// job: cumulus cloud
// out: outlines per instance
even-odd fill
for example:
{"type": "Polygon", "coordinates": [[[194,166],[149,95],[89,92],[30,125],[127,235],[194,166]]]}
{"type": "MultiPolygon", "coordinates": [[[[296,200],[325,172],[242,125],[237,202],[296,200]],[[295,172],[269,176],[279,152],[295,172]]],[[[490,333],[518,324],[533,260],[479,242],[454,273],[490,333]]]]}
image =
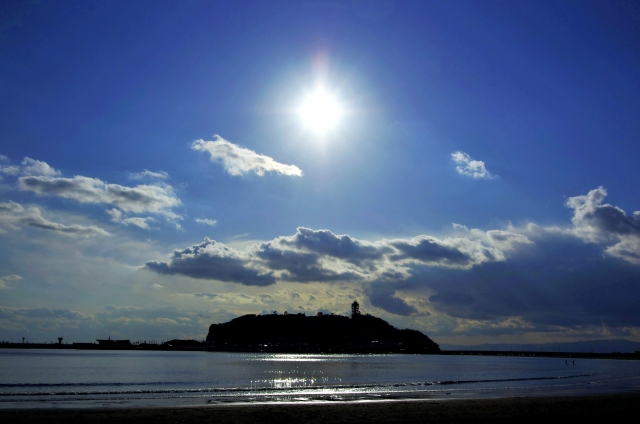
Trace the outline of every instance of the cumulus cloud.
{"type": "Polygon", "coordinates": [[[359,241],[347,235],[336,235],[327,230],[314,230],[302,227],[299,227],[296,234],[291,237],[281,237],[275,240],[277,243],[333,257],[357,264],[363,261],[380,259],[384,254],[392,252],[390,248],[382,244],[376,244],[365,241],[359,241]]]}
{"type": "Polygon", "coordinates": [[[251,261],[251,256],[245,252],[238,251],[230,246],[206,238],[203,243],[189,247],[183,250],[175,250],[169,262],[150,261],[145,264],[146,268],[165,275],[184,275],[192,278],[225,281],[248,285],[263,286],[276,283],[271,273],[264,273],[252,266],[251,261]]]}
{"type": "Polygon", "coordinates": [[[73,237],[104,236],[110,235],[106,231],[96,226],[68,225],[53,222],[43,217],[39,208],[35,207],[30,207],[26,208],[19,204],[12,201],[4,203],[0,203],[0,226],[10,229],[16,230],[23,226],[28,226],[39,229],[52,231],[58,233],[73,237]]]}
{"type": "Polygon", "coordinates": [[[572,197],[567,200],[566,205],[574,211],[572,221],[574,225],[573,233],[578,237],[588,242],[605,244],[609,246],[604,250],[606,254],[622,259],[633,264],[640,265],[640,210],[629,216],[621,208],[607,204],[601,204],[608,193],[602,186],[584,195],[572,197]]]}
{"type": "MultiPolygon", "coordinates": [[[[566,332],[569,327],[586,326],[625,328],[640,326],[640,317],[637,313],[637,303],[640,298],[640,267],[632,266],[601,255],[602,247],[594,243],[586,243],[569,234],[549,233],[536,238],[535,245],[527,249],[527,254],[513,256],[508,261],[492,263],[466,270],[459,270],[442,268],[416,271],[404,284],[419,292],[429,293],[430,309],[441,315],[478,322],[473,325],[486,334],[491,333],[483,322],[501,322],[512,317],[519,317],[536,327],[526,332],[566,332]]],[[[495,327],[492,332],[499,331],[503,334],[513,334],[523,331],[512,327],[495,327]]],[[[455,331],[466,332],[470,331],[463,326],[455,331]]]]}
{"type": "Polygon", "coordinates": [[[137,213],[149,212],[163,214],[172,217],[177,216],[169,210],[181,203],[175,195],[171,187],[167,185],[140,185],[132,187],[106,183],[96,178],[77,176],[70,178],[39,176],[19,177],[18,183],[21,190],[33,192],[40,195],[56,196],[74,200],[81,203],[106,204],[113,204],[123,211],[137,213]]]}
{"type": "Polygon", "coordinates": [[[200,219],[196,218],[195,221],[198,223],[207,225],[211,226],[215,226],[217,224],[217,220],[207,219],[200,219]]]}
{"type": "MultiPolygon", "coordinates": [[[[509,231],[499,230],[494,230],[484,231],[477,229],[468,229],[466,226],[453,223],[454,232],[469,240],[480,241],[483,245],[499,249],[502,252],[511,252],[522,248],[527,245],[533,245],[534,243],[526,235],[521,233],[523,229],[514,229],[509,231]]],[[[531,233],[530,226],[526,233],[531,233]]]]}
{"type": "Polygon", "coordinates": [[[289,281],[304,282],[320,282],[341,281],[361,279],[363,276],[355,270],[351,270],[336,264],[327,263],[322,256],[316,253],[289,249],[283,249],[273,243],[264,243],[253,253],[259,258],[263,260],[269,269],[277,271],[282,271],[279,275],[280,279],[289,281]]]}
{"type": "Polygon", "coordinates": [[[153,179],[157,179],[166,180],[170,178],[167,172],[163,171],[154,172],[145,169],[143,172],[135,173],[130,173],[129,178],[133,180],[138,180],[148,178],[153,179]]]}
{"type": "Polygon", "coordinates": [[[468,154],[461,151],[458,151],[451,154],[453,161],[457,164],[456,169],[459,174],[469,176],[478,179],[489,179],[496,178],[496,176],[491,174],[486,168],[483,161],[473,160],[468,154]]]}
{"type": "Polygon", "coordinates": [[[357,240],[347,235],[336,235],[327,230],[315,230],[299,227],[295,235],[279,237],[271,241],[260,244],[254,251],[254,255],[265,261],[268,268],[283,271],[280,276],[283,280],[303,282],[322,281],[347,281],[367,279],[369,274],[384,266],[382,262],[384,254],[391,253],[392,249],[382,243],[378,244],[357,240]]]}
{"type": "Polygon", "coordinates": [[[442,240],[429,236],[418,236],[411,240],[390,240],[390,245],[396,248],[400,252],[391,256],[391,260],[417,261],[429,266],[443,266],[467,268],[486,262],[505,261],[504,253],[498,248],[485,246],[479,241],[466,238],[446,238],[442,240]]]}
{"type": "Polygon", "coordinates": [[[21,170],[20,167],[16,166],[6,165],[0,165],[0,174],[3,174],[11,176],[15,176],[19,175],[21,170]]]}
{"type": "Polygon", "coordinates": [[[2,277],[0,277],[0,289],[6,288],[7,284],[8,284],[12,282],[21,280],[23,279],[21,276],[17,275],[13,274],[15,275],[9,275],[2,277]]]}
{"type": "Polygon", "coordinates": [[[347,235],[337,235],[327,230],[316,230],[300,227],[294,235],[279,237],[270,241],[249,246],[243,250],[234,249],[229,246],[207,239],[201,244],[192,246],[184,250],[176,250],[169,262],[150,261],[144,266],[148,269],[163,274],[182,275],[195,278],[226,281],[249,285],[259,285],[274,284],[278,281],[305,283],[316,282],[345,282],[376,283],[376,290],[369,290],[371,296],[375,295],[376,305],[396,314],[406,314],[415,312],[415,308],[403,304],[403,300],[394,296],[394,291],[382,290],[383,285],[405,280],[411,276],[414,269],[421,266],[467,269],[480,264],[505,260],[505,254],[496,247],[484,246],[481,241],[461,237],[440,240],[434,237],[422,236],[408,240],[398,239],[373,242],[358,240],[347,235]]]}
{"type": "Polygon", "coordinates": [[[504,262],[493,262],[467,271],[441,268],[431,270],[427,278],[418,271],[403,283],[415,287],[425,286],[436,292],[429,297],[432,307],[442,314],[464,320],[468,324],[458,326],[458,332],[484,334],[511,334],[525,332],[565,332],[572,328],[576,331],[605,326],[619,331],[640,325],[640,317],[635,300],[640,296],[640,247],[640,212],[629,214],[619,207],[604,203],[608,191],[600,186],[584,195],[570,197],[565,205],[573,210],[572,226],[543,226],[532,223],[520,228],[509,226],[506,231],[498,230],[483,232],[456,225],[454,230],[464,236],[501,249],[509,259],[504,262]],[[527,325],[501,325],[505,322],[513,323],[519,320],[527,325]]]}
{"type": "Polygon", "coordinates": [[[619,258],[636,265],[640,265],[640,240],[636,237],[633,238],[629,237],[625,237],[619,242],[612,246],[609,246],[604,252],[610,255],[619,258]]]}
{"type": "Polygon", "coordinates": [[[410,305],[403,299],[395,295],[395,290],[385,284],[372,284],[365,288],[365,293],[368,297],[371,305],[379,308],[396,315],[406,316],[418,313],[418,311],[414,306],[410,305]]]}
{"type": "Polygon", "coordinates": [[[152,217],[124,217],[123,213],[119,210],[114,208],[113,209],[107,210],[107,214],[111,217],[111,221],[114,222],[126,225],[133,225],[143,229],[150,229],[149,223],[156,220],[152,217]]]}
{"type": "Polygon", "coordinates": [[[531,223],[521,228],[510,226],[506,229],[483,232],[455,224],[455,232],[469,238],[500,249],[508,255],[508,260],[488,263],[467,270],[451,268],[430,268],[428,273],[418,269],[403,283],[412,287],[424,287],[436,292],[428,297],[432,308],[440,314],[462,320],[456,331],[468,334],[516,334],[524,331],[549,333],[570,331],[583,332],[597,328],[619,331],[640,326],[640,317],[637,313],[637,303],[640,298],[640,250],[640,213],[628,214],[619,207],[604,203],[607,191],[600,186],[584,195],[570,197],[565,205],[573,210],[572,225],[547,227],[531,223]]]}
{"type": "Polygon", "coordinates": [[[53,177],[61,175],[60,171],[55,169],[50,166],[45,162],[25,157],[22,163],[22,169],[21,171],[22,175],[33,176],[38,176],[53,177]]]}
{"type": "MultiPolygon", "coordinates": [[[[60,171],[53,168],[45,162],[26,157],[25,156],[20,166],[12,165],[0,165],[0,173],[11,176],[16,176],[20,175],[25,176],[48,176],[52,177],[61,175],[60,171]]],[[[8,157],[4,156],[0,161],[8,161],[8,157]]]]}
{"type": "Polygon", "coordinates": [[[248,149],[237,146],[217,135],[213,141],[197,140],[192,143],[191,148],[195,150],[209,153],[213,161],[220,161],[229,174],[237,176],[252,172],[262,177],[265,172],[275,172],[284,175],[301,177],[303,174],[301,170],[294,165],[287,165],[279,163],[270,157],[260,154],[248,149]]]}

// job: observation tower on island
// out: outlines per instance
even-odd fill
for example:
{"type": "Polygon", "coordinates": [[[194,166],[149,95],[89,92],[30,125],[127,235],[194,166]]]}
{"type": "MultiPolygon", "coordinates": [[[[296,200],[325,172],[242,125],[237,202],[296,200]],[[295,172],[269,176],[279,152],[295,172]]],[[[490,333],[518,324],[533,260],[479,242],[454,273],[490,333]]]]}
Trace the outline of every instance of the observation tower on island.
{"type": "Polygon", "coordinates": [[[354,301],[351,306],[351,307],[352,315],[351,313],[352,318],[357,315],[360,315],[359,303],[358,302],[354,300],[354,301]]]}

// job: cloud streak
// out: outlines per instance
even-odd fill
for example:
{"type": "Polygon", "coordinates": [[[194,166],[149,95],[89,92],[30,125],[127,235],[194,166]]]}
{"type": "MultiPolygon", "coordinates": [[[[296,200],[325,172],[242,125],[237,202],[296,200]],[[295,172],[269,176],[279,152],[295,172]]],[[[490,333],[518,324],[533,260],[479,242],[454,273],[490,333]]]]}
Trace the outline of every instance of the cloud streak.
{"type": "Polygon", "coordinates": [[[207,219],[201,219],[197,218],[194,220],[198,223],[211,226],[215,226],[217,224],[217,220],[207,219]]]}
{"type": "Polygon", "coordinates": [[[111,204],[126,212],[141,213],[148,212],[176,216],[169,210],[181,203],[170,186],[146,185],[140,185],[133,187],[128,187],[116,184],[109,184],[98,179],[81,176],[76,176],[72,178],[60,178],[41,176],[19,177],[18,182],[19,188],[24,191],[30,191],[38,195],[49,196],[55,196],[74,200],[80,203],[103,204],[111,204]]]}
{"type": "Polygon", "coordinates": [[[148,178],[153,179],[157,179],[166,180],[170,178],[167,172],[163,171],[154,172],[145,169],[143,172],[135,173],[130,173],[129,178],[133,180],[138,180],[148,178]]]}
{"type": "Polygon", "coordinates": [[[11,283],[12,282],[18,281],[23,279],[21,276],[17,275],[13,274],[15,275],[9,275],[1,277],[0,278],[0,289],[6,288],[7,284],[11,283]]]}
{"type": "Polygon", "coordinates": [[[259,176],[264,176],[265,172],[274,172],[283,175],[300,177],[304,174],[296,165],[288,165],[276,162],[273,158],[260,154],[248,149],[240,147],[228,141],[217,135],[213,141],[197,140],[192,143],[191,148],[194,150],[209,153],[212,161],[220,161],[228,173],[234,176],[238,176],[253,172],[259,176]]]}
{"type": "Polygon", "coordinates": [[[96,226],[68,225],[53,222],[43,217],[39,208],[35,207],[30,207],[26,208],[19,204],[12,201],[0,203],[0,226],[14,230],[16,230],[23,226],[27,226],[43,230],[46,230],[73,237],[106,236],[110,234],[108,232],[96,226]]]}
{"type": "Polygon", "coordinates": [[[149,223],[156,220],[152,217],[124,217],[123,213],[119,210],[114,208],[106,211],[111,218],[111,222],[119,223],[125,225],[133,225],[143,229],[151,229],[149,223]]]}

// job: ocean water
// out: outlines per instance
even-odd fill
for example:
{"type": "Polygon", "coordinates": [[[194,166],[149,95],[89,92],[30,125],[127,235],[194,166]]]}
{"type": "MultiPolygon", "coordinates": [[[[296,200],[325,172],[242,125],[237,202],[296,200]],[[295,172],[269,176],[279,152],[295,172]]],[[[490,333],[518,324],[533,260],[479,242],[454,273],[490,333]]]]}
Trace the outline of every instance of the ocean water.
{"type": "Polygon", "coordinates": [[[640,361],[580,359],[574,364],[558,358],[418,355],[348,355],[186,352],[55,350],[54,350],[0,349],[0,408],[66,408],[188,406],[237,403],[361,401],[572,395],[640,391],[640,361]]]}

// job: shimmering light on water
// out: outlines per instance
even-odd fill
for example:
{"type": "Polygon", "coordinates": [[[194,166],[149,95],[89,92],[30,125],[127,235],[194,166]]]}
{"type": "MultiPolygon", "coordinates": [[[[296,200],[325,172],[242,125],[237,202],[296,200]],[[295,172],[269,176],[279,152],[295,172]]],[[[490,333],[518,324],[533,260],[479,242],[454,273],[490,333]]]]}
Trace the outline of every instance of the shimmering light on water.
{"type": "Polygon", "coordinates": [[[247,402],[342,401],[359,400],[505,396],[592,393],[602,393],[637,389],[640,385],[640,361],[579,360],[576,366],[566,366],[564,359],[515,357],[389,355],[318,355],[188,352],[35,350],[0,349],[0,408],[67,407],[117,407],[209,404],[214,403],[247,402]]]}
{"type": "MultiPolygon", "coordinates": [[[[276,354],[266,353],[264,354],[256,354],[252,355],[252,359],[258,361],[263,361],[267,362],[271,361],[276,362],[321,362],[342,361],[354,355],[331,355],[309,354],[276,354]]],[[[379,356],[377,355],[369,355],[372,356],[379,356]]]]}

